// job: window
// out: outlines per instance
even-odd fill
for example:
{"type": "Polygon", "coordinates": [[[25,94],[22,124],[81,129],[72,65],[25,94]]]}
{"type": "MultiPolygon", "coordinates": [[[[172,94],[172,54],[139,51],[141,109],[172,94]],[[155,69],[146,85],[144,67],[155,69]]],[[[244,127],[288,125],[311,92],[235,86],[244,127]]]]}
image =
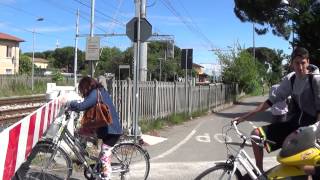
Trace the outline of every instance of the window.
{"type": "Polygon", "coordinates": [[[13,74],[12,71],[12,69],[6,69],[6,72],[4,73],[9,74],[13,74]]]}
{"type": "Polygon", "coordinates": [[[12,57],[12,47],[11,46],[7,46],[7,50],[6,55],[8,57],[12,57]]]}

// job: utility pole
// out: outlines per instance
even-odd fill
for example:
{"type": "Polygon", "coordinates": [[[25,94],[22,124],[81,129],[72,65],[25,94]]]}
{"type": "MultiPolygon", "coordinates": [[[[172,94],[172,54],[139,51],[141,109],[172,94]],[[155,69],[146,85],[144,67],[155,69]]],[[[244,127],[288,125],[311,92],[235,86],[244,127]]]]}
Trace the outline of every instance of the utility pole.
{"type": "Polygon", "coordinates": [[[140,56],[140,47],[141,43],[140,36],[140,32],[141,12],[141,0],[135,0],[135,12],[137,19],[138,17],[137,28],[137,41],[138,42],[134,43],[134,76],[133,95],[133,116],[132,127],[135,141],[137,140],[138,130],[139,110],[139,90],[138,83],[140,80],[140,56]]]}
{"type": "Polygon", "coordinates": [[[253,30],[252,28],[253,34],[253,57],[255,61],[255,25],[253,22],[252,26],[253,30]]]}
{"type": "MultiPolygon", "coordinates": [[[[90,37],[93,37],[94,35],[94,18],[95,4],[95,0],[91,0],[91,13],[90,28],[90,37]]],[[[90,61],[90,66],[91,72],[90,72],[92,79],[94,76],[94,71],[95,71],[94,67],[95,69],[94,65],[94,61],[92,61],[94,60],[90,61]]]]}
{"type": "MultiPolygon", "coordinates": [[[[139,69],[139,80],[142,81],[146,81],[147,79],[147,46],[148,46],[147,42],[140,42],[140,47],[139,51],[140,55],[139,69]]],[[[146,0],[135,0],[136,4],[136,12],[135,10],[136,17],[145,18],[146,18],[146,0]],[[138,7],[137,4],[138,4],[137,1],[140,1],[140,5],[138,7]]]]}
{"type": "Polygon", "coordinates": [[[77,14],[76,23],[76,28],[75,43],[75,49],[74,54],[75,52],[74,61],[74,86],[77,90],[77,60],[78,56],[77,55],[78,43],[79,27],[79,9],[77,9],[77,11],[76,16],[77,14]]]}

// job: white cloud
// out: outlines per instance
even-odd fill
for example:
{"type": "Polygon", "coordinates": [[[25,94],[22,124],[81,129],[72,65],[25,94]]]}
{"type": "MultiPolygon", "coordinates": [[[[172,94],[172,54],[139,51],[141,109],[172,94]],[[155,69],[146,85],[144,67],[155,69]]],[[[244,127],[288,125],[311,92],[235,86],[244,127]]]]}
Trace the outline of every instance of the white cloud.
{"type": "MultiPolygon", "coordinates": [[[[157,22],[160,24],[167,25],[173,26],[172,25],[180,26],[185,24],[178,18],[174,16],[152,16],[148,17],[148,18],[151,23],[152,21],[157,22]]],[[[191,22],[188,18],[184,18],[187,23],[190,23],[191,22]]]]}
{"type": "Polygon", "coordinates": [[[5,23],[1,23],[0,21],[0,28],[6,27],[6,24],[5,23]]]}
{"type": "Polygon", "coordinates": [[[200,65],[204,67],[204,70],[206,74],[219,76],[221,73],[221,69],[222,71],[221,65],[217,64],[207,63],[200,63],[200,65]]]}
{"type": "MultiPolygon", "coordinates": [[[[41,32],[39,33],[44,32],[61,32],[65,31],[74,30],[75,27],[71,26],[65,26],[61,27],[39,27],[37,28],[36,26],[35,31],[37,32],[41,32]]],[[[31,29],[30,31],[32,31],[31,29]]]]}
{"type": "Polygon", "coordinates": [[[1,3],[10,4],[15,3],[17,1],[15,0],[1,0],[1,3]]]}

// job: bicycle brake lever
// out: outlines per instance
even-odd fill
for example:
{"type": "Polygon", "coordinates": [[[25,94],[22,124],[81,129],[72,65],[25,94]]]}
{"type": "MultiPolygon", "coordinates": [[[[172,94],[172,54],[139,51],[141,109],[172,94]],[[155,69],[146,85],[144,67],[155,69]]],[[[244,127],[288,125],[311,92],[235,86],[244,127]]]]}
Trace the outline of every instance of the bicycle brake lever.
{"type": "Polygon", "coordinates": [[[276,142],[266,139],[265,142],[267,142],[273,145],[277,144],[276,143],[276,142]]]}

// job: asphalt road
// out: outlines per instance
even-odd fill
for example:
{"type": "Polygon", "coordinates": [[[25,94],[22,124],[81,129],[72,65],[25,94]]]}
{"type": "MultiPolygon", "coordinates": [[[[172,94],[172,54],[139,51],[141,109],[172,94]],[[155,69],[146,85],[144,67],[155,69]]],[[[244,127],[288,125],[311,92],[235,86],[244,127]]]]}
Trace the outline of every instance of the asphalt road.
{"type": "MultiPolygon", "coordinates": [[[[215,162],[226,160],[227,154],[226,147],[223,143],[224,141],[224,137],[223,133],[230,127],[230,121],[234,118],[254,108],[260,103],[264,101],[266,97],[260,96],[258,97],[251,97],[243,99],[239,103],[221,111],[214,113],[188,121],[180,125],[168,127],[158,132],[161,137],[167,138],[167,140],[152,146],[146,146],[151,158],[151,168],[149,176],[149,180],[191,180],[204,170],[214,165],[215,162]]],[[[260,114],[246,122],[240,124],[239,127],[243,132],[250,133],[254,127],[268,123],[271,116],[271,112],[265,112],[260,114]]],[[[269,154],[265,153],[265,170],[277,164],[275,159],[277,152],[269,154]]],[[[230,131],[229,130],[228,135],[229,141],[238,142],[239,138],[236,137],[234,132],[230,131]]],[[[72,178],[76,180],[84,179],[82,172],[75,172],[72,178]]],[[[253,156],[251,148],[247,148],[247,151],[252,158],[253,156]]]]}
{"type": "MultiPolygon", "coordinates": [[[[223,130],[225,133],[230,125],[230,121],[234,118],[256,107],[259,103],[263,102],[267,97],[252,97],[244,99],[239,103],[222,111],[188,121],[181,125],[167,128],[159,132],[161,136],[167,138],[167,140],[156,145],[147,147],[151,157],[151,164],[150,179],[153,180],[165,180],[192,179],[201,172],[211,166],[218,161],[223,161],[227,158],[226,146],[223,144],[224,140],[223,130]]],[[[249,134],[255,126],[260,126],[269,122],[271,115],[270,111],[259,114],[248,122],[241,123],[239,126],[242,131],[249,134]]],[[[265,164],[265,170],[277,163],[275,159],[277,152],[269,154],[266,153],[265,164]]],[[[229,141],[238,142],[239,138],[236,137],[234,131],[229,131],[228,134],[229,141]]],[[[247,151],[252,158],[253,156],[251,148],[247,148],[247,151]]]]}

